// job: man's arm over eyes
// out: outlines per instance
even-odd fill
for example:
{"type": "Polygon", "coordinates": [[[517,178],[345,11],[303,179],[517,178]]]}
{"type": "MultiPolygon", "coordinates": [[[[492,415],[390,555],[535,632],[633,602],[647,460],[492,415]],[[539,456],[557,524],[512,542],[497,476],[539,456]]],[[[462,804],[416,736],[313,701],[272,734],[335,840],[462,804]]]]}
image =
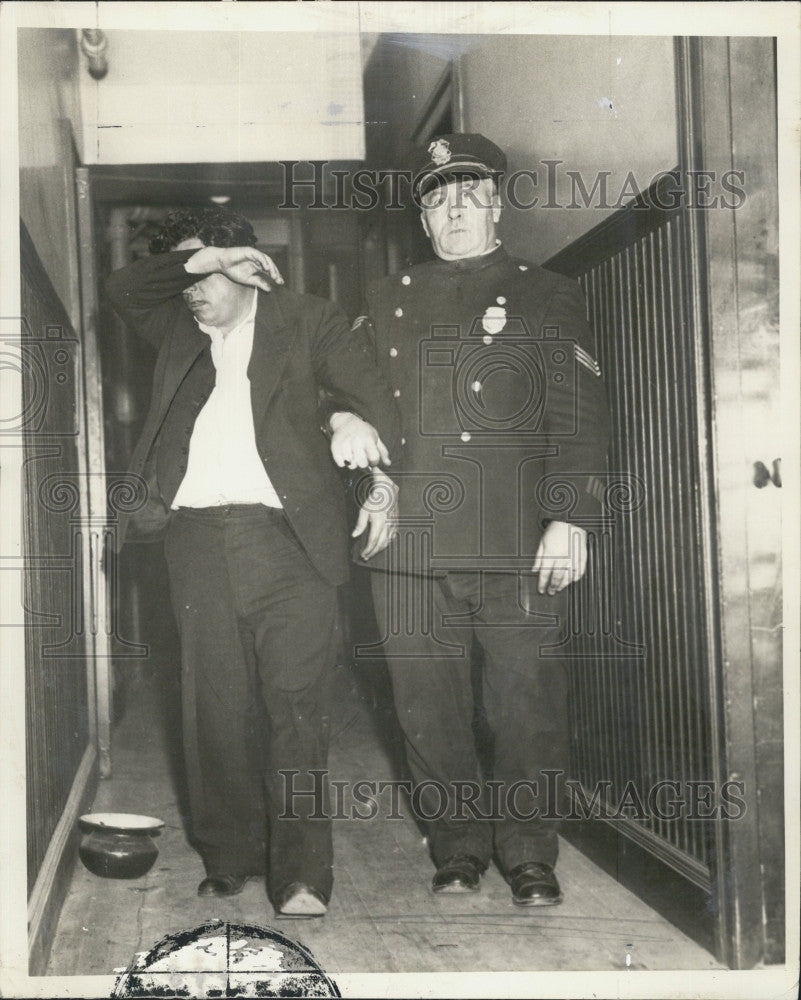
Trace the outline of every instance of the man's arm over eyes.
{"type": "Polygon", "coordinates": [[[105,289],[112,306],[129,328],[158,348],[177,318],[185,308],[181,299],[181,293],[205,275],[187,272],[184,265],[198,251],[184,250],[150,255],[112,273],[106,280],[105,289]]]}

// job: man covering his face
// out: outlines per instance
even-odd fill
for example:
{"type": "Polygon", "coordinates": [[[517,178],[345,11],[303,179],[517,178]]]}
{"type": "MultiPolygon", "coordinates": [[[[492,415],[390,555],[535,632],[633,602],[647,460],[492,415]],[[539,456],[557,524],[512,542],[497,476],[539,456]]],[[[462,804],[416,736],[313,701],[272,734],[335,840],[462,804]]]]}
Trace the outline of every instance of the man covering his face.
{"type": "MultiPolygon", "coordinates": [[[[277,916],[308,917],[324,915],[332,888],[331,820],[312,818],[313,796],[296,796],[293,815],[286,815],[281,769],[293,771],[297,788],[314,785],[312,772],[326,768],[329,723],[328,690],[337,644],[337,588],[348,576],[345,512],[341,484],[320,425],[317,394],[325,388],[337,402],[370,420],[392,452],[400,450],[396,409],[390,387],[339,311],[327,301],[285,290],[271,260],[255,248],[256,237],[248,221],[228,209],[188,209],[172,214],[151,245],[152,255],[110,275],[107,291],[115,308],[128,325],[158,348],[150,410],[132,460],[132,472],[147,482],[147,503],[127,527],[142,537],[164,532],[172,600],[181,638],[184,751],[189,784],[192,836],[207,871],[197,890],[201,896],[227,896],[240,892],[249,876],[265,874],[277,916]]],[[[371,522],[376,548],[385,542],[371,522]]],[[[373,460],[390,460],[385,449],[373,460]]]]}

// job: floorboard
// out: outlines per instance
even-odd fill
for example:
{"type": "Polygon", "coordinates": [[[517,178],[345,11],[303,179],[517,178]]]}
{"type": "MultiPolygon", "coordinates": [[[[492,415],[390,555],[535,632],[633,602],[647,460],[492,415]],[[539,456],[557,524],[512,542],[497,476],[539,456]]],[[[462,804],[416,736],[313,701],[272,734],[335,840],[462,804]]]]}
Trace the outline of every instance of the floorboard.
{"type": "MultiPolygon", "coordinates": [[[[228,900],[198,899],[195,888],[203,875],[202,863],[185,839],[177,790],[175,704],[164,684],[146,676],[136,678],[127,693],[125,715],[114,731],[112,777],[100,785],[92,810],[140,812],[165,819],[157,861],[150,873],[132,882],[95,878],[77,862],[53,944],[47,974],[64,976],[107,974],[127,967],[136,952],[146,951],[167,934],[189,928],[211,918],[275,926],[288,936],[305,944],[328,973],[409,972],[666,969],[720,969],[712,955],[667,922],[566,842],[561,842],[558,872],[566,899],[560,907],[530,910],[513,906],[505,880],[494,867],[486,873],[479,894],[436,896],[428,888],[433,870],[422,829],[410,818],[388,819],[389,805],[373,821],[335,820],[335,888],[328,915],[320,921],[276,921],[262,882],[249,881],[241,895],[228,900]]],[[[390,743],[391,721],[368,708],[363,686],[347,669],[339,668],[330,764],[332,778],[384,780],[396,777],[390,743]]]]}

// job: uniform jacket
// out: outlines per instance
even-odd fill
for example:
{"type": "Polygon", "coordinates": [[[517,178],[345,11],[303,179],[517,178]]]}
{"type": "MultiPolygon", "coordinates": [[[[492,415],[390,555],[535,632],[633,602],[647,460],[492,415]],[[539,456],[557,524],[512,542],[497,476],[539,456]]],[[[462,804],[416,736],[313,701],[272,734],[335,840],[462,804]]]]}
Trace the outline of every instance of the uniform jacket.
{"type": "MultiPolygon", "coordinates": [[[[368,289],[366,306],[355,327],[373,338],[379,363],[400,406],[403,440],[402,471],[388,470],[398,484],[402,536],[393,556],[404,570],[414,572],[430,559],[431,570],[530,568],[545,524],[554,519],[589,524],[600,510],[609,434],[605,391],[583,298],[576,282],[507,255],[500,246],[488,255],[454,262],[435,260],[390,276],[368,289]]],[[[387,559],[375,556],[368,565],[386,568],[387,559]]]]}
{"type": "MultiPolygon", "coordinates": [[[[287,518],[313,564],[330,582],[341,583],[347,578],[347,551],[344,490],[320,425],[318,390],[325,387],[341,408],[358,412],[378,429],[391,454],[400,450],[397,409],[389,386],[376,367],[371,348],[351,332],[341,313],[330,302],[277,287],[269,293],[259,292],[252,353],[248,369],[257,446],[266,471],[283,504],[287,518]]],[[[188,445],[193,423],[213,386],[214,374],[209,355],[210,338],[199,329],[179,293],[200,279],[183,268],[195,250],[152,255],[111,274],[107,284],[108,297],[123,320],[158,349],[150,407],[131,461],[131,472],[148,482],[148,503],[137,515],[143,536],[164,523],[186,467],[188,445]]],[[[121,523],[119,535],[123,539],[128,524],[121,523]]]]}

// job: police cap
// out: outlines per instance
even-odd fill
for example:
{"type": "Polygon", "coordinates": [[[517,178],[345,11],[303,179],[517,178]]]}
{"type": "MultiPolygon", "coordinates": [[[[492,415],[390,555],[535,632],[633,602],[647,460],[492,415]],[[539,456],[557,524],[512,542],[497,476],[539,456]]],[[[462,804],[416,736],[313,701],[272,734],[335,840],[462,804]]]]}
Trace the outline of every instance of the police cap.
{"type": "Polygon", "coordinates": [[[498,146],[481,134],[475,133],[452,133],[433,138],[424,149],[420,150],[415,162],[414,195],[419,198],[444,178],[467,176],[483,178],[491,177],[496,179],[506,171],[507,162],[505,154],[498,146]]]}

